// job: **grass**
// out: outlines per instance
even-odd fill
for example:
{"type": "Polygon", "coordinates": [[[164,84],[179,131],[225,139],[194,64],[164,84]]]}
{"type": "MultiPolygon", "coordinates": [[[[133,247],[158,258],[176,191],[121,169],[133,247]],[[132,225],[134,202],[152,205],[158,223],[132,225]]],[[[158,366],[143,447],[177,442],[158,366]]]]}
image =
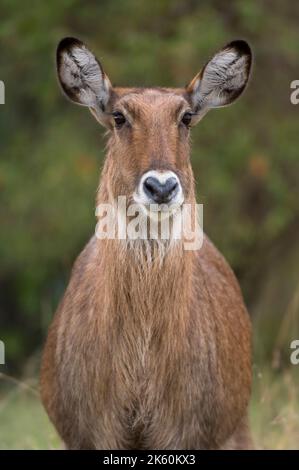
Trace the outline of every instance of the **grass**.
{"type": "Polygon", "coordinates": [[[291,366],[283,372],[274,372],[268,368],[254,371],[254,384],[250,410],[250,418],[255,444],[257,448],[266,449],[284,450],[291,449],[299,449],[299,366],[291,366]]]}
{"type": "MultiPolygon", "coordinates": [[[[6,382],[4,388],[1,388],[0,401],[0,450],[9,449],[9,450],[20,449],[31,450],[46,449],[57,449],[61,448],[61,443],[43,408],[38,395],[36,383],[32,385],[22,383],[18,383],[8,386],[6,382]]],[[[0,379],[5,382],[7,378],[0,375],[0,379]]]]}
{"type": "MultiPolygon", "coordinates": [[[[278,449],[299,449],[299,366],[294,366],[282,372],[276,373],[268,369],[254,369],[254,384],[250,410],[250,418],[254,438],[257,448],[278,449]]],[[[16,382],[7,384],[7,377],[0,375],[0,380],[6,384],[1,388],[0,401],[0,449],[61,449],[61,443],[42,406],[38,396],[36,383],[22,383],[16,382]]]]}

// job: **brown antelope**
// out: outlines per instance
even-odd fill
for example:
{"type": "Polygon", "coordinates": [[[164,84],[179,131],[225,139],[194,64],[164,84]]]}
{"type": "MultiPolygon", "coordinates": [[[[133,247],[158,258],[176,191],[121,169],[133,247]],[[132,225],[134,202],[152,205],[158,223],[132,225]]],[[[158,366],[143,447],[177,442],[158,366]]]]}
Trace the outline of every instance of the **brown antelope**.
{"type": "MultiPolygon", "coordinates": [[[[42,361],[41,384],[42,399],[50,418],[69,449],[246,449],[252,446],[247,420],[247,410],[251,386],[251,325],[236,278],[226,261],[205,235],[200,250],[185,250],[183,240],[137,240],[127,243],[118,239],[103,239],[93,236],[75,263],[69,284],[50,329],[42,361]]],[[[186,203],[195,204],[195,193],[190,158],[189,136],[191,127],[197,123],[209,109],[229,105],[240,95],[247,84],[251,66],[251,49],[244,40],[234,41],[223,48],[207,63],[186,88],[113,88],[99,61],[78,39],[66,38],[60,42],[57,51],[58,77],[63,90],[72,101],[88,107],[97,120],[109,130],[108,149],[97,196],[97,204],[114,204],[119,195],[126,196],[128,203],[135,202],[143,209],[145,219],[150,216],[149,206],[154,203],[167,209],[174,202],[177,208],[186,203]]],[[[168,216],[175,220],[178,210],[168,210],[168,216]]]]}

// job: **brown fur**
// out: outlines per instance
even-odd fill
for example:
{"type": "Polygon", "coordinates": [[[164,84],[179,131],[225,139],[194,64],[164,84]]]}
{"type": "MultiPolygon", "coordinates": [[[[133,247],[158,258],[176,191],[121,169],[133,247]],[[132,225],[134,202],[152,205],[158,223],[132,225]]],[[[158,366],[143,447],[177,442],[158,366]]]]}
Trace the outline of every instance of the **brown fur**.
{"type": "MultiPolygon", "coordinates": [[[[152,241],[152,261],[134,256],[134,249],[124,249],[119,240],[99,240],[93,236],[75,263],[68,287],[50,329],[43,357],[41,379],[42,400],[51,419],[69,449],[195,449],[250,448],[252,444],[247,426],[247,409],[251,385],[251,326],[235,276],[222,256],[206,236],[200,251],[184,251],[182,241],[169,247],[162,259],[156,253],[157,246],[152,241]]],[[[179,175],[183,188],[186,202],[195,203],[193,177],[189,157],[189,130],[177,125],[177,114],[190,106],[184,90],[153,89],[147,90],[115,89],[111,107],[134,116],[134,128],[110,132],[107,156],[96,202],[113,202],[118,195],[126,195],[130,199],[140,176],[149,169],[165,169],[174,171],[179,175]]]]}

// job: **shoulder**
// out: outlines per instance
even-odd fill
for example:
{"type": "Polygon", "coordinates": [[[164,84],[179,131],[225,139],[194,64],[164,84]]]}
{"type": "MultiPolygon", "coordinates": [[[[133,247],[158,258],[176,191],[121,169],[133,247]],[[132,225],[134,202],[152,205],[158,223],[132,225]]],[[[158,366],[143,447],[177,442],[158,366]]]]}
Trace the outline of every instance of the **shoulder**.
{"type": "Polygon", "coordinates": [[[72,275],[74,275],[78,274],[82,271],[88,270],[94,263],[98,256],[98,252],[99,250],[98,246],[97,239],[94,235],[88,242],[85,246],[81,252],[77,257],[74,263],[72,271],[72,275]]]}
{"type": "Polygon", "coordinates": [[[237,295],[242,296],[239,284],[233,271],[228,262],[208,237],[208,236],[204,234],[204,238],[202,246],[197,255],[197,270],[201,272],[206,279],[208,278],[210,284],[214,285],[218,288],[233,290],[237,295]]]}

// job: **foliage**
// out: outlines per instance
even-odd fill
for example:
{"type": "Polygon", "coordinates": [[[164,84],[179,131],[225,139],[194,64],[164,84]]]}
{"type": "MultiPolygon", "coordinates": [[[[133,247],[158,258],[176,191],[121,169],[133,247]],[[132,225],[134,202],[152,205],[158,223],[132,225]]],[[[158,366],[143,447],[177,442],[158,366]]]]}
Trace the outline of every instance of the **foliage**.
{"type": "Polygon", "coordinates": [[[191,79],[212,53],[231,40],[240,36],[249,40],[255,53],[255,64],[250,86],[242,99],[230,108],[211,112],[193,133],[193,161],[199,201],[204,203],[205,229],[229,260],[238,276],[252,314],[266,315],[260,341],[266,344],[262,356],[269,360],[275,343],[281,319],[287,311],[287,306],[297,287],[298,265],[291,265],[290,282],[283,291],[270,290],[267,312],[260,312],[264,286],[272,272],[277,272],[274,284],[278,286],[281,258],[275,258],[277,247],[284,247],[283,254],[292,259],[298,233],[299,162],[296,144],[298,137],[298,109],[290,103],[290,82],[298,77],[298,33],[299,5],[292,1],[264,0],[203,1],[153,0],[104,0],[100,1],[60,0],[21,3],[20,0],[1,0],[1,36],[0,79],[6,83],[6,104],[0,108],[0,169],[1,221],[0,244],[1,319],[0,334],[9,352],[8,369],[21,368],[25,358],[41,346],[50,320],[65,286],[73,261],[95,228],[94,199],[104,152],[103,132],[83,109],[69,104],[62,97],[55,78],[54,53],[58,40],[68,35],[82,38],[96,51],[110,77],[117,84],[173,86],[183,85],[191,79]],[[269,323],[277,326],[266,339],[269,323]]]}

